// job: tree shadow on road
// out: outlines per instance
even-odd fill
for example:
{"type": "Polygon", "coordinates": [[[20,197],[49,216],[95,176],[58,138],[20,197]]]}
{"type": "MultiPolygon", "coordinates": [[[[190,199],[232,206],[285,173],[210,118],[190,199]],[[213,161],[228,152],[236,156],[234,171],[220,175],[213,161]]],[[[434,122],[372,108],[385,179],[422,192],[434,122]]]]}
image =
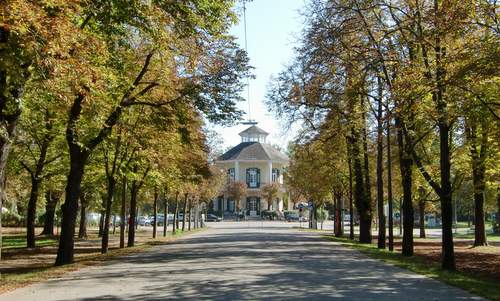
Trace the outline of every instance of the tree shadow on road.
{"type": "Polygon", "coordinates": [[[471,296],[466,293],[438,282],[371,259],[355,251],[324,240],[316,233],[292,232],[283,232],[279,233],[255,231],[249,231],[244,233],[227,234],[217,233],[180,240],[169,246],[159,247],[150,252],[125,257],[115,262],[108,263],[98,271],[94,269],[91,273],[81,273],[73,275],[67,280],[60,279],[50,284],[60,289],[76,287],[93,283],[97,285],[122,286],[123,295],[112,292],[81,299],[82,300],[328,300],[335,299],[358,300],[470,300],[471,296]],[[109,279],[116,279],[111,284],[109,279]]]}

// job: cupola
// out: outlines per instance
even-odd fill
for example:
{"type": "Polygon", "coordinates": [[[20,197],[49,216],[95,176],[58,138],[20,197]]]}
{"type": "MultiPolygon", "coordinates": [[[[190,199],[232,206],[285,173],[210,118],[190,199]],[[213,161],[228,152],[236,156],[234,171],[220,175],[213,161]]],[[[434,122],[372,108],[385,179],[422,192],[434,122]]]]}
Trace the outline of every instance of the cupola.
{"type": "Polygon", "coordinates": [[[242,142],[253,142],[266,143],[266,137],[270,134],[255,125],[253,125],[245,130],[239,133],[239,134],[242,138],[242,142]]]}

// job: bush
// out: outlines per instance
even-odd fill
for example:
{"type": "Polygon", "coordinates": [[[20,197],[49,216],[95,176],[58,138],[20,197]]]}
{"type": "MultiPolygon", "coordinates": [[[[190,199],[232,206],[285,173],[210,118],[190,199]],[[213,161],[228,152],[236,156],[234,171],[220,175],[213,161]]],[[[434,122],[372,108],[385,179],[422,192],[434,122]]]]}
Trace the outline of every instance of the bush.
{"type": "Polygon", "coordinates": [[[328,211],[322,208],[318,208],[316,212],[317,216],[316,217],[318,222],[320,222],[324,221],[328,219],[328,211]]]}
{"type": "Polygon", "coordinates": [[[14,212],[10,211],[9,211],[2,214],[2,225],[7,226],[15,227],[19,227],[23,226],[24,222],[24,220],[22,216],[14,212]]]}
{"type": "Polygon", "coordinates": [[[263,210],[261,213],[262,220],[263,219],[276,220],[278,218],[278,214],[274,211],[267,210],[263,210]]]}
{"type": "Polygon", "coordinates": [[[492,224],[493,232],[496,234],[500,234],[500,224],[495,221],[493,221],[492,224]]]}

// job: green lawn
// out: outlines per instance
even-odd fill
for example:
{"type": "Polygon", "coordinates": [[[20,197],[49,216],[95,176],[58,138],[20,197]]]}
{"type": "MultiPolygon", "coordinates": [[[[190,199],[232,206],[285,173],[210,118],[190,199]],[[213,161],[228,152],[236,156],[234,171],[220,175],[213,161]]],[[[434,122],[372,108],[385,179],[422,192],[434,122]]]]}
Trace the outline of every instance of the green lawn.
{"type": "MultiPolygon", "coordinates": [[[[487,236],[487,240],[490,242],[500,242],[500,234],[493,234],[492,232],[486,234],[487,236]]],[[[474,239],[474,234],[472,231],[471,233],[463,234],[454,234],[454,238],[463,239],[474,239]]]]}
{"type": "MultiPolygon", "coordinates": [[[[26,248],[27,245],[26,240],[26,236],[24,235],[14,235],[12,236],[3,236],[2,239],[3,248],[7,249],[22,248],[26,248]]],[[[36,238],[36,246],[40,247],[45,246],[56,245],[58,241],[58,240],[51,237],[39,236],[37,237],[36,238]]]]}
{"type": "Polygon", "coordinates": [[[342,243],[344,245],[356,249],[369,256],[409,270],[441,281],[446,283],[463,289],[472,293],[492,300],[496,300],[500,301],[500,285],[495,281],[491,279],[486,279],[461,272],[450,272],[442,270],[439,264],[426,261],[421,257],[416,256],[410,257],[403,256],[399,253],[393,252],[386,250],[380,250],[373,244],[368,245],[359,243],[345,238],[337,238],[330,235],[325,235],[326,238],[333,241],[342,243]]]}

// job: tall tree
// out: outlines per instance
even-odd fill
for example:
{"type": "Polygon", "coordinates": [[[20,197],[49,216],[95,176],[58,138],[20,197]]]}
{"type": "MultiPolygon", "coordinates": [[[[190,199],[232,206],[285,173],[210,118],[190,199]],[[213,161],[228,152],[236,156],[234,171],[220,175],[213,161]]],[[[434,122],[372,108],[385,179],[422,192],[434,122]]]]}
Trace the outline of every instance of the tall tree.
{"type": "MultiPolygon", "coordinates": [[[[212,121],[232,121],[240,115],[234,105],[240,98],[237,93],[242,87],[241,78],[246,76],[246,55],[236,48],[225,32],[234,19],[231,10],[232,1],[209,3],[194,0],[173,6],[166,0],[131,7],[118,5],[109,11],[109,2],[87,7],[88,15],[83,24],[90,24],[80,31],[92,37],[87,43],[87,52],[76,52],[84,69],[94,72],[95,80],[85,81],[85,76],[76,82],[75,92],[69,95],[68,118],[66,133],[71,168],[69,172],[63,211],[61,236],[56,265],[66,264],[73,261],[73,234],[81,182],[89,157],[100,144],[109,137],[113,129],[130,108],[138,106],[163,107],[185,100],[200,110],[212,121]],[[88,54],[98,52],[110,55],[106,64],[96,64],[88,54]],[[105,78],[117,78],[116,85],[102,85],[105,78]],[[90,115],[100,123],[86,123],[90,115]],[[100,110],[92,110],[95,105],[101,105],[100,110]],[[159,32],[152,32],[150,28],[155,28],[159,32]],[[135,62],[128,65],[122,62],[135,62]],[[179,56],[186,58],[178,61],[179,56]],[[138,19],[144,22],[133,22],[138,19]]],[[[141,185],[132,183],[132,190],[135,194],[141,185]]],[[[131,216],[135,213],[131,207],[131,216]]],[[[137,197],[132,194],[132,200],[137,197]]]]}

